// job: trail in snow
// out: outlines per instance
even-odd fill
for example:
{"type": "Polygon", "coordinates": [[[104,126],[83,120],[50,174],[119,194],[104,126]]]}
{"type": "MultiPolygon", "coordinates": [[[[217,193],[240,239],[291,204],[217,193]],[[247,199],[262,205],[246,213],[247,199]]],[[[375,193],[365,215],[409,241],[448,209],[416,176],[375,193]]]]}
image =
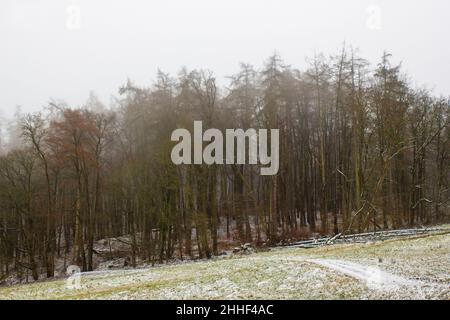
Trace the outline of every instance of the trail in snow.
{"type": "Polygon", "coordinates": [[[352,277],[366,282],[370,289],[387,290],[397,289],[401,287],[415,287],[423,285],[420,281],[412,280],[386,272],[377,267],[371,266],[367,266],[348,261],[329,259],[309,259],[308,262],[314,263],[335,270],[352,277]]]}

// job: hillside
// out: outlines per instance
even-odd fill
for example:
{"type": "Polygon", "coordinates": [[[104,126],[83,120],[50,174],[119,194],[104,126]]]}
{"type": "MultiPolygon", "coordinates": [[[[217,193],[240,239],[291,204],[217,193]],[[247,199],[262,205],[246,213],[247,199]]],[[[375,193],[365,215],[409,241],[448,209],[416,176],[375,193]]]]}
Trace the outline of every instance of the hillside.
{"type": "MultiPolygon", "coordinates": [[[[267,252],[249,255],[224,257],[213,260],[169,265],[145,269],[136,269],[101,271],[81,274],[79,288],[69,288],[67,280],[57,280],[0,288],[0,299],[206,299],[397,299],[450,299],[450,235],[449,230],[432,234],[376,242],[349,244],[341,244],[310,249],[295,248],[273,249],[267,252]]],[[[72,280],[72,285],[78,283],[72,280]]]]}

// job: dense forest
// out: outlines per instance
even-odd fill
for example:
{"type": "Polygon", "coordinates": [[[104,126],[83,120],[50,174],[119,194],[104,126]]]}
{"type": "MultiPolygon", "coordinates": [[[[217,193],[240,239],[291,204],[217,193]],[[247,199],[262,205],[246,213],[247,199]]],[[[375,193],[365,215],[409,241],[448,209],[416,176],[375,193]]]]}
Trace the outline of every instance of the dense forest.
{"type": "Polygon", "coordinates": [[[128,236],[130,249],[130,264],[135,266],[141,261],[160,263],[175,259],[210,258],[220,254],[227,245],[251,243],[255,246],[266,246],[319,235],[358,232],[434,224],[450,221],[449,165],[450,161],[450,101],[448,97],[435,97],[430,91],[413,87],[398,65],[392,65],[390,54],[384,54],[374,67],[352,50],[346,48],[329,58],[319,54],[308,60],[308,67],[302,71],[284,64],[279,55],[272,55],[259,70],[248,64],[241,64],[239,73],[231,76],[228,86],[219,86],[211,70],[182,70],[175,77],[159,71],[151,87],[136,86],[130,81],[120,88],[118,97],[107,108],[93,94],[83,107],[74,107],[54,100],[38,114],[18,114],[9,132],[9,148],[0,155],[0,279],[12,273],[29,274],[33,279],[55,276],[55,261],[62,258],[86,271],[96,269],[94,243],[101,239],[128,236]],[[278,128],[280,135],[280,166],[277,176],[260,176],[260,165],[235,164],[215,165],[173,165],[170,156],[174,143],[170,138],[174,129],[187,128],[191,133],[194,120],[202,120],[204,128],[278,128]]]}

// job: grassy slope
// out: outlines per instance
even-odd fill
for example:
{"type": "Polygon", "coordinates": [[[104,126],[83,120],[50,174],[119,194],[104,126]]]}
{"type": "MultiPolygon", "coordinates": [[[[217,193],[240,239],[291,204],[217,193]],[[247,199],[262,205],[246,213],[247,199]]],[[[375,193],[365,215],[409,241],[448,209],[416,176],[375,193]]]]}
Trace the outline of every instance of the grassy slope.
{"type": "Polygon", "coordinates": [[[284,249],[240,257],[232,257],[215,260],[164,266],[148,269],[115,271],[93,275],[83,275],[80,289],[67,289],[65,280],[49,281],[3,288],[0,288],[0,299],[200,299],[204,298],[213,299],[370,299],[388,298],[401,299],[413,298],[450,299],[450,233],[364,244],[338,245],[313,249],[284,249]],[[362,265],[376,267],[388,272],[416,281],[418,285],[393,288],[371,288],[366,281],[359,280],[325,267],[318,265],[312,261],[317,258],[336,259],[355,262],[362,265]]]}

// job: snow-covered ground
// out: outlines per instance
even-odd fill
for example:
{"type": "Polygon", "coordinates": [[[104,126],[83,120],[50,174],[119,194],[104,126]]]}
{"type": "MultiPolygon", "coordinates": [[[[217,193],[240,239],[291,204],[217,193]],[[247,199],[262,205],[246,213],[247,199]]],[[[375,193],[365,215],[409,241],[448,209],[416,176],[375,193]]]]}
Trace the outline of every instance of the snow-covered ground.
{"type": "Polygon", "coordinates": [[[0,299],[445,299],[450,300],[450,232],[362,244],[350,244],[329,246],[312,249],[291,248],[287,249],[277,249],[248,256],[234,256],[213,260],[156,267],[146,269],[103,271],[76,275],[68,279],[43,282],[0,288],[0,299]]]}

